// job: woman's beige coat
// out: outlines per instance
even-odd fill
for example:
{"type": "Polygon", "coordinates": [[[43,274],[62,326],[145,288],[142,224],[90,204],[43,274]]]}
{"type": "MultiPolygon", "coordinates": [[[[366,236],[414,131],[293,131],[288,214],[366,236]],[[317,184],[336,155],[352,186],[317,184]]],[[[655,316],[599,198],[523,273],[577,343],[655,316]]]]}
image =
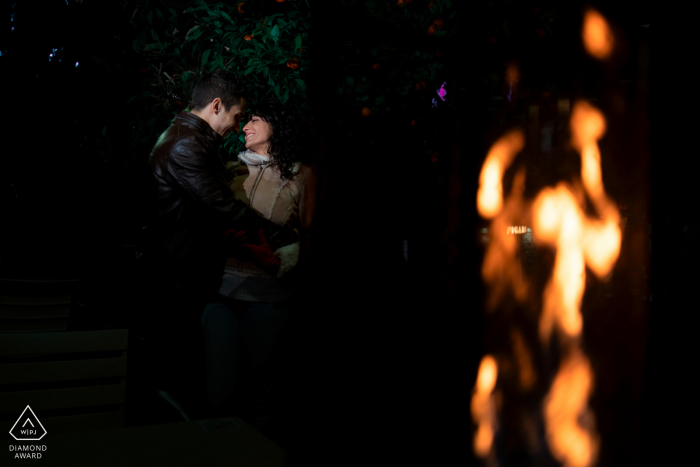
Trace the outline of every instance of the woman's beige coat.
{"type": "MultiPolygon", "coordinates": [[[[277,167],[261,161],[245,164],[240,159],[235,162],[229,162],[226,167],[235,175],[229,186],[237,198],[243,200],[262,216],[279,225],[287,225],[297,230],[300,238],[300,242],[277,249],[276,253],[280,258],[281,264],[277,276],[266,275],[259,267],[235,258],[229,258],[221,292],[233,298],[250,301],[277,301],[289,297],[290,293],[279,280],[298,263],[300,255],[307,253],[316,203],[315,195],[316,185],[316,176],[312,168],[299,164],[294,165],[294,176],[288,180],[283,180],[277,167]]],[[[246,232],[248,241],[257,243],[257,232],[246,232]]]]}

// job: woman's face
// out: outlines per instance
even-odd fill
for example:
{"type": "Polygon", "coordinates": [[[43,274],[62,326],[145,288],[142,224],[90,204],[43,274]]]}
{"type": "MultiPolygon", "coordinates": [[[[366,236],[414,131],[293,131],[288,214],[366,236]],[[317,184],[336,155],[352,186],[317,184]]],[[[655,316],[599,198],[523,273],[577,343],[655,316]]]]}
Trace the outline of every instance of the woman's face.
{"type": "Polygon", "coordinates": [[[262,155],[268,155],[269,144],[269,140],[272,135],[272,129],[269,124],[259,117],[254,115],[243,129],[245,136],[245,147],[250,150],[262,155]]]}

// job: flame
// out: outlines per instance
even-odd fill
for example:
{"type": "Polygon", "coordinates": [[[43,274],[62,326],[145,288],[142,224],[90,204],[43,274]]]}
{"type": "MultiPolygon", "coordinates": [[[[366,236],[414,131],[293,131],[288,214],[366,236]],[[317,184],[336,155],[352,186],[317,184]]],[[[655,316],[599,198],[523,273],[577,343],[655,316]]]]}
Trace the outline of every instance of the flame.
{"type": "Polygon", "coordinates": [[[580,351],[576,351],[564,360],[547,396],[544,403],[544,413],[546,424],[546,438],[553,455],[567,467],[586,467],[592,464],[597,454],[599,442],[598,437],[586,429],[580,426],[579,419],[590,419],[591,415],[586,407],[586,402],[588,398],[593,384],[590,364],[580,351]]]}
{"type": "MultiPolygon", "coordinates": [[[[616,205],[606,195],[603,183],[598,142],[606,132],[606,121],[601,112],[588,103],[579,101],[573,106],[570,122],[572,147],[581,154],[580,182],[564,183],[543,189],[530,205],[522,199],[525,178],[523,169],[514,179],[512,192],[504,202],[501,181],[506,169],[524,145],[522,133],[512,132],[497,141],[488,153],[481,173],[477,204],[480,215],[492,220],[490,229],[494,237],[485,255],[482,276],[492,287],[489,306],[493,307],[508,287],[519,301],[525,301],[528,285],[526,280],[516,277],[519,271],[516,237],[507,233],[507,227],[528,222],[517,222],[531,215],[535,242],[555,248],[556,252],[553,272],[543,292],[543,307],[539,323],[539,336],[544,347],[548,346],[553,331],[558,331],[563,359],[543,407],[548,443],[552,453],[559,461],[570,467],[588,467],[595,462],[598,450],[598,439],[592,424],[581,425],[580,416],[593,417],[585,406],[593,385],[593,374],[588,360],[580,349],[583,320],[580,309],[585,287],[585,270],[588,266],[597,277],[604,278],[610,273],[619,255],[621,238],[620,215],[616,205]],[[586,197],[591,201],[595,215],[586,212],[586,197]]],[[[529,353],[520,334],[513,332],[513,349],[520,372],[520,387],[525,389],[531,388],[536,377],[529,353]]],[[[481,456],[490,449],[495,421],[486,423],[482,414],[474,441],[474,451],[481,456]]],[[[487,401],[484,390],[493,386],[478,381],[472,404],[472,413],[485,414],[487,401]]],[[[489,382],[488,368],[483,361],[479,377],[489,382]]]]}
{"type": "Polygon", "coordinates": [[[537,378],[533,366],[532,357],[525,343],[521,333],[515,330],[513,330],[511,334],[516,361],[519,369],[519,381],[521,388],[527,390],[533,387],[537,378]]]}
{"type": "Polygon", "coordinates": [[[614,40],[610,27],[604,17],[600,13],[590,8],[585,14],[582,33],[584,45],[589,54],[598,59],[605,59],[609,57],[612,51],[614,40]]]}
{"type": "Polygon", "coordinates": [[[490,219],[496,216],[502,210],[502,186],[501,181],[505,171],[511,163],[516,154],[521,151],[524,146],[524,136],[521,130],[513,130],[498,140],[492,147],[487,156],[480,175],[477,199],[477,206],[479,214],[486,219],[490,219]]]}
{"type": "Polygon", "coordinates": [[[492,356],[486,355],[482,359],[479,369],[476,383],[471,403],[471,411],[473,419],[478,424],[474,440],[474,450],[478,457],[485,457],[490,451],[496,426],[495,403],[492,395],[496,382],[498,373],[498,369],[496,361],[492,356]]]}

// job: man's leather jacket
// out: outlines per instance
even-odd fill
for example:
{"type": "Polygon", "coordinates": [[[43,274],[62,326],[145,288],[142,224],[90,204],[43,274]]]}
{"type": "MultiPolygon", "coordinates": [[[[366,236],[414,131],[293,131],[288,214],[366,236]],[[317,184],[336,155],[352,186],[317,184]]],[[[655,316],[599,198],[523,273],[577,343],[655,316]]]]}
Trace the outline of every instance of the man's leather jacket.
{"type": "Polygon", "coordinates": [[[150,272],[159,276],[152,279],[180,288],[213,291],[218,290],[225,265],[226,255],[222,236],[228,229],[245,230],[249,239],[257,239],[257,231],[262,228],[273,250],[296,241],[298,234],[288,227],[281,227],[261,217],[243,201],[236,199],[228,184],[230,177],[218,153],[218,149],[223,140],[205,120],[184,110],[175,117],[170,127],[160,136],[151,153],[149,161],[152,195],[151,217],[143,233],[144,258],[150,272]]]}

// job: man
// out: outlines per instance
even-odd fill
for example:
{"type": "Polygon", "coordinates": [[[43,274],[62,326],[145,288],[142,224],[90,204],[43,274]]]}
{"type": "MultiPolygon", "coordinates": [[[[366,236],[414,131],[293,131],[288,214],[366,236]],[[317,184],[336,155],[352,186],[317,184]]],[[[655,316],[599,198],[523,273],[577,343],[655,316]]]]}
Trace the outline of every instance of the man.
{"type": "Polygon", "coordinates": [[[190,112],[180,112],[166,131],[160,136],[151,153],[149,162],[153,194],[150,221],[144,229],[144,272],[152,300],[148,308],[150,323],[145,326],[158,355],[157,369],[162,371],[156,384],[174,389],[193,376],[182,370],[182,365],[203,368],[200,360],[202,349],[200,316],[204,308],[218,294],[227,257],[225,233],[231,229],[249,232],[254,239],[260,228],[265,232],[270,248],[252,246],[247,249],[257,256],[251,259],[269,268],[279,264],[272,250],[298,241],[298,234],[289,228],[281,227],[261,217],[242,201],[235,198],[227,183],[230,179],[217,149],[231,131],[238,132],[240,121],[245,111],[246,102],[241,93],[241,86],[230,73],[220,70],[205,74],[195,84],[190,112]]]}

